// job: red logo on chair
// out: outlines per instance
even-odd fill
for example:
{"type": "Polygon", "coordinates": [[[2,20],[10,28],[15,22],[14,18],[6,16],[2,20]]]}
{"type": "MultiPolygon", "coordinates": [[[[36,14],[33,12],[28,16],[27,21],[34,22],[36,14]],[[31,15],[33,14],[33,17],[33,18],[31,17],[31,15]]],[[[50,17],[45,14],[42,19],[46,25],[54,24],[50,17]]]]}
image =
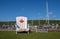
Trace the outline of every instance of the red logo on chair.
{"type": "Polygon", "coordinates": [[[23,23],[25,21],[22,19],[18,22],[23,23]]]}

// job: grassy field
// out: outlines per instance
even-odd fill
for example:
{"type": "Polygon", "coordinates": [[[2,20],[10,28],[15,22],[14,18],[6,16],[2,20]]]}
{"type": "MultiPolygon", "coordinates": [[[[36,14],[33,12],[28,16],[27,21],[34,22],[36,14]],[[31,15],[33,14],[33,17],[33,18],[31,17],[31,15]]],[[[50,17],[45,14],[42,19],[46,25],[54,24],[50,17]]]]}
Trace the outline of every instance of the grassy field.
{"type": "Polygon", "coordinates": [[[32,32],[29,34],[22,34],[20,33],[16,35],[16,33],[11,31],[0,31],[0,39],[60,39],[60,32],[47,32],[49,33],[45,32],[46,33],[42,32],[44,33],[40,32],[32,32]]]}

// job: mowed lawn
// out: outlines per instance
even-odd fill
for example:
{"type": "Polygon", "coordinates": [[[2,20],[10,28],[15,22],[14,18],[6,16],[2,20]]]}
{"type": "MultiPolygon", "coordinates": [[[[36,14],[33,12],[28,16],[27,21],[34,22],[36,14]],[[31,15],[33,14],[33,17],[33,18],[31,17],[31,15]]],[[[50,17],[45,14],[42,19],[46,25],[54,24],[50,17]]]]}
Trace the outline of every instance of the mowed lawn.
{"type": "Polygon", "coordinates": [[[60,32],[32,32],[29,34],[23,34],[25,33],[22,34],[20,33],[16,35],[16,33],[12,31],[0,31],[0,39],[60,39],[60,32]]]}

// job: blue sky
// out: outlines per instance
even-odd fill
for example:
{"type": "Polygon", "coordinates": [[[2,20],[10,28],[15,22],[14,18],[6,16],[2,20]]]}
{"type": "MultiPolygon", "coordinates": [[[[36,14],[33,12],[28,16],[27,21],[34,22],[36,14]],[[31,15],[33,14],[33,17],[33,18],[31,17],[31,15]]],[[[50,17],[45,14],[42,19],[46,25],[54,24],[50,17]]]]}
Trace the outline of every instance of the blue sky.
{"type": "MultiPolygon", "coordinates": [[[[18,16],[24,16],[28,17],[29,20],[34,19],[45,19],[46,13],[46,0],[0,0],[0,21],[14,20],[16,20],[14,19],[18,16]]],[[[60,19],[60,0],[48,0],[48,12],[50,13],[49,16],[50,19],[60,19]]]]}

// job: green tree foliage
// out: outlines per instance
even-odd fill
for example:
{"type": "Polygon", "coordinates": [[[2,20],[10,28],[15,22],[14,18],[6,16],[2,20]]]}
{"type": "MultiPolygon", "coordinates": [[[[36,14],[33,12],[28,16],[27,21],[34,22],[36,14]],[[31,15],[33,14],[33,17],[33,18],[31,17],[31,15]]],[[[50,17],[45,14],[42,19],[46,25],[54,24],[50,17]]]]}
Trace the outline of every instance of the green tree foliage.
{"type": "MultiPolygon", "coordinates": [[[[39,25],[39,21],[41,26],[42,25],[46,24],[46,20],[33,20],[33,25],[39,25]]],[[[60,20],[49,20],[49,23],[52,24],[60,24],[60,20]]],[[[0,24],[16,24],[16,21],[10,21],[8,22],[0,22],[0,24]]],[[[28,20],[28,24],[32,25],[32,20],[28,20]]]]}

